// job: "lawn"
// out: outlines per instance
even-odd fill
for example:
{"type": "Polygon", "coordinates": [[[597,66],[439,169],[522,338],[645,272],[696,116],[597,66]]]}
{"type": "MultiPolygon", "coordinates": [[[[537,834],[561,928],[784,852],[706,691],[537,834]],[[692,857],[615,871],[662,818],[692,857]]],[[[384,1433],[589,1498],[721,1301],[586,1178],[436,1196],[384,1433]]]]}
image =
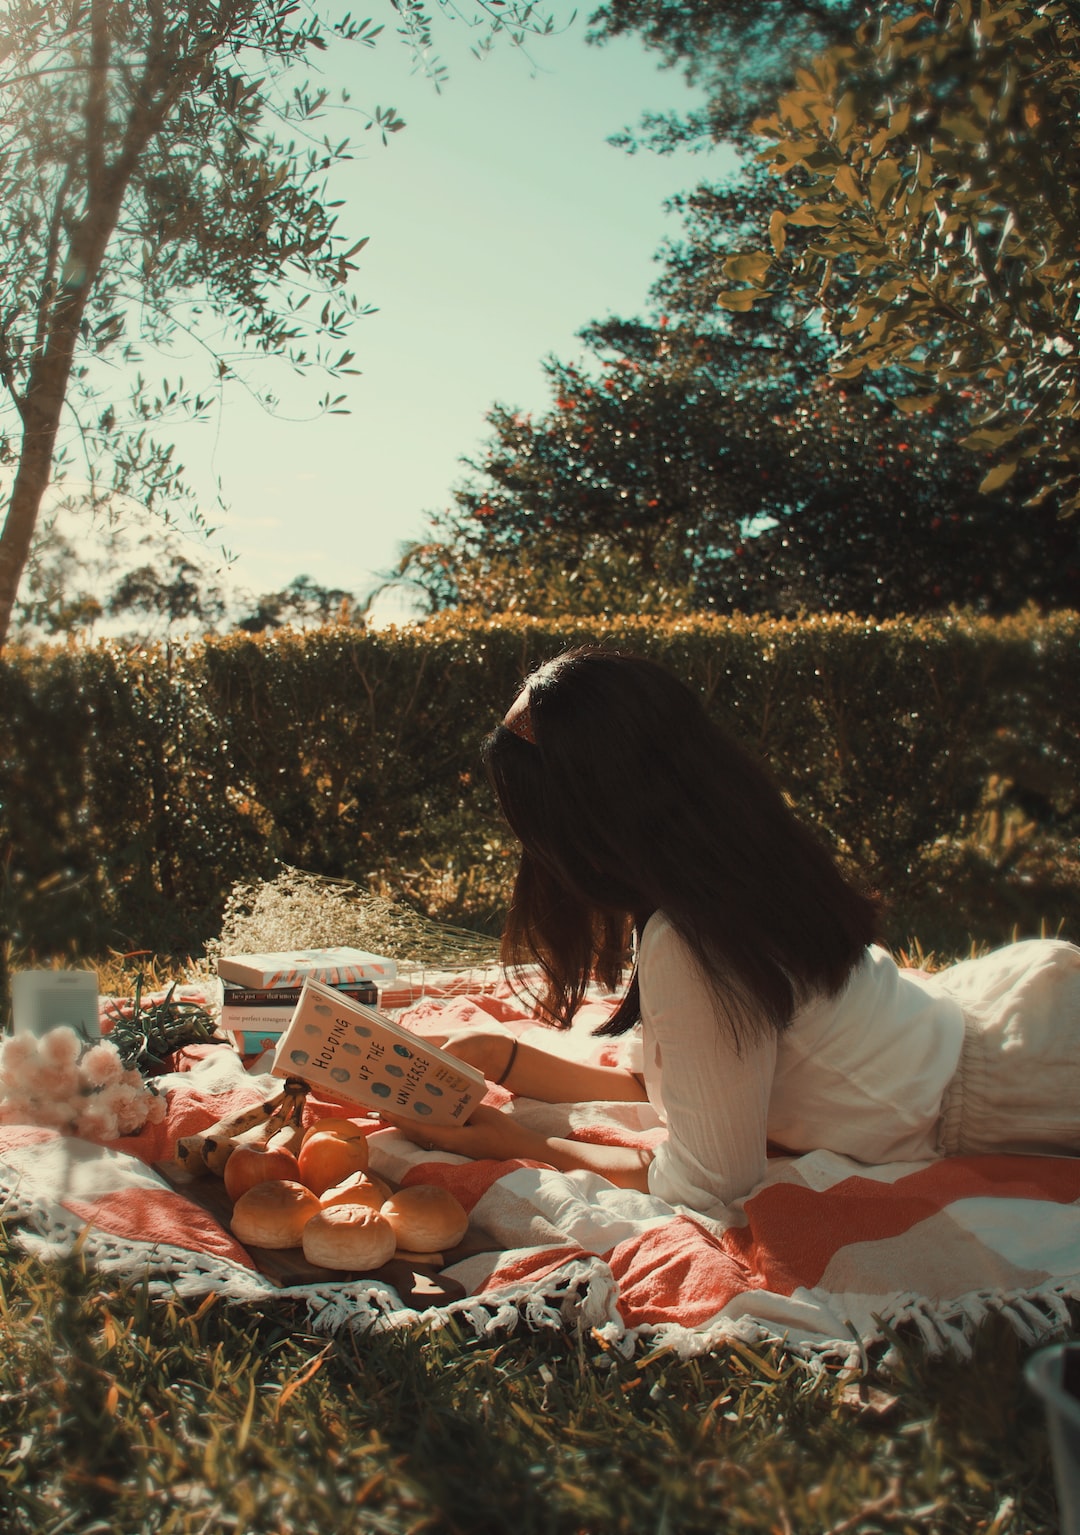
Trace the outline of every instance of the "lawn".
{"type": "MultiPolygon", "coordinates": [[[[890,1337],[857,1380],[775,1348],[731,1344],[691,1361],[642,1342],[625,1358],[591,1333],[526,1329],[477,1338],[460,1318],[447,1327],[317,1336],[295,1302],[243,1305],[216,1298],[162,1298],[89,1269],[78,1257],[42,1262],[0,1228],[0,1526],[5,1535],[218,1535],[301,1535],[305,1532],[506,1532],[523,1535],[744,1531],[868,1535],[872,1532],[984,1532],[988,1535],[1052,1535],[1058,1524],[1043,1409],[1022,1378],[1030,1350],[1001,1318],[991,1318],[974,1337],[972,1358],[931,1357],[915,1332],[890,1337]]],[[[102,971],[102,989],[120,989],[124,971],[102,971]]],[[[1075,1305],[1070,1336],[1080,1338],[1080,1305],[1075,1305]]]]}
{"type": "Polygon", "coordinates": [[[641,1347],[627,1360],[591,1337],[544,1330],[477,1339],[460,1326],[320,1338],[287,1303],[256,1310],[210,1296],[198,1301],[153,1300],[144,1288],[115,1285],[74,1259],[42,1264],[5,1241],[0,1298],[0,1526],[10,1535],[255,1532],[354,1531],[507,1531],[519,1535],[739,1530],[767,1532],[977,1531],[1003,1535],[1050,1535],[1057,1527],[1042,1406],[1021,1378],[1025,1350],[1007,1324],[995,1319],[976,1335],[972,1359],[929,1358],[915,1338],[893,1339],[893,1362],[853,1382],[775,1349],[730,1346],[689,1362],[641,1347]]]}

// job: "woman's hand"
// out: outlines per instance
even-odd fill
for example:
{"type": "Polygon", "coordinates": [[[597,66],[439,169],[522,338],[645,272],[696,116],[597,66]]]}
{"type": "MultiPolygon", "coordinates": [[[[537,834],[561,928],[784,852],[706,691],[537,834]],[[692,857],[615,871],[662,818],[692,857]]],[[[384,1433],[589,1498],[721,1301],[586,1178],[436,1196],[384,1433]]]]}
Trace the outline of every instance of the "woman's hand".
{"type": "Polygon", "coordinates": [[[415,1120],[405,1120],[381,1111],[379,1116],[412,1141],[427,1150],[437,1149],[474,1159],[506,1160],[524,1158],[543,1162],[550,1161],[550,1148],[546,1139],[537,1132],[528,1129],[503,1112],[481,1104],[473,1112],[467,1124],[449,1127],[417,1124],[415,1120]]]}

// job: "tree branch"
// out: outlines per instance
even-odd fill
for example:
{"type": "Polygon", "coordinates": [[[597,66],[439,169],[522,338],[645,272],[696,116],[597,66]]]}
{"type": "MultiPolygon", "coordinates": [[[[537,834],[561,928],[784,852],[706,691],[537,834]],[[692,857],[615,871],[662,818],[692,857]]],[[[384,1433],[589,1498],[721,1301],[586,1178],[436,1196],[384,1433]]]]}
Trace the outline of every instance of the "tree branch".
{"type": "Polygon", "coordinates": [[[68,191],[74,177],[74,167],[70,163],[66,168],[50,214],[46,251],[46,257],[42,278],[41,298],[38,305],[37,319],[32,356],[39,356],[45,347],[48,329],[48,321],[57,289],[56,273],[59,256],[60,237],[68,191]],[[53,297],[47,297],[51,288],[53,297]]]}
{"type": "Polygon", "coordinates": [[[104,192],[105,170],[105,143],[107,127],[108,73],[111,51],[108,24],[108,0],[91,0],[91,45],[89,74],[85,107],[86,140],[87,190],[88,210],[98,203],[104,192]]]}
{"type": "Polygon", "coordinates": [[[21,419],[25,421],[25,408],[22,396],[18,393],[15,383],[16,376],[14,363],[7,346],[7,332],[6,325],[0,325],[0,378],[11,397],[21,419]]]}

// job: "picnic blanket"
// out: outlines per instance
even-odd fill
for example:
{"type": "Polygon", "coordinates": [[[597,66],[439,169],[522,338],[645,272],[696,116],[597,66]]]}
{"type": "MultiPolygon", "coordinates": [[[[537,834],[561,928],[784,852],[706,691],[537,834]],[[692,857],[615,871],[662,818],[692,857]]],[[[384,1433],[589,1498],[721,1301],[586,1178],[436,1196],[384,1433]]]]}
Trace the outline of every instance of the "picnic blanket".
{"type": "MultiPolygon", "coordinates": [[[[465,1299],[417,1312],[388,1285],[372,1280],[281,1287],[259,1273],[246,1252],[218,1222],[169,1186],[151,1165],[168,1155],[175,1140],[275,1086],[263,1069],[248,1070],[230,1048],[212,1045],[193,1052],[159,1082],[169,1096],[166,1122],[105,1147],[31,1126],[0,1126],[0,1190],[4,1219],[31,1252],[56,1256],[76,1248],[103,1270],[150,1277],[151,1288],[193,1295],[212,1291],[251,1304],[287,1296],[305,1302],[314,1329],[387,1328],[457,1316],[483,1335],[523,1326],[584,1328],[629,1354],[639,1338],[691,1357],[729,1340],[778,1340],[810,1358],[838,1357],[853,1366],[890,1330],[910,1323],[932,1348],[966,1352],[972,1331],[992,1311],[1004,1316],[1032,1344],[1068,1327],[1068,1299],[1080,1299],[1080,1157],[987,1156],[869,1167],[828,1152],[772,1159],[765,1180],[719,1222],[583,1172],[565,1173],[531,1161],[474,1161],[421,1149],[373,1120],[369,1143],[372,1169],[400,1184],[438,1183],[455,1194],[490,1241],[443,1272],[465,1287],[465,1299]]],[[[401,1017],[417,1029],[482,1021],[583,1059],[610,1058],[619,1041],[592,1039],[591,1029],[611,1005],[604,997],[587,1002],[574,1029],[563,1035],[542,1028],[511,995],[494,987],[477,995],[429,997],[401,1017]]],[[[517,1098],[493,1086],[486,1100],[550,1133],[624,1144],[654,1144],[666,1132],[649,1104],[550,1105],[517,1098]]],[[[313,1094],[304,1113],[309,1121],[343,1108],[313,1094]]]]}

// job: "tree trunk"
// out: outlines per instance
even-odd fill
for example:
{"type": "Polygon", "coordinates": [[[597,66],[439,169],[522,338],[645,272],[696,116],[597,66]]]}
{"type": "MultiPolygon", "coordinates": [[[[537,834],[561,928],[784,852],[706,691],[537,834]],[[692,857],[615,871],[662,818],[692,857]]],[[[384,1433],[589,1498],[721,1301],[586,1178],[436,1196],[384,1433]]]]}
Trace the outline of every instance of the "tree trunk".
{"type": "Polygon", "coordinates": [[[31,374],[22,408],[23,432],[19,462],[8,511],[0,541],[0,650],[6,643],[18,589],[28,557],[43,496],[50,482],[53,453],[71,370],[76,340],[90,286],[87,282],[79,292],[70,294],[58,307],[46,350],[31,374]]]}
{"type": "MultiPolygon", "coordinates": [[[[83,275],[62,294],[51,317],[43,352],[33,367],[21,405],[23,426],[22,449],[8,513],[0,539],[0,651],[5,645],[20,581],[28,556],[41,502],[50,481],[52,460],[84,312],[118,219],[122,201],[131,173],[130,164],[113,177],[113,182],[89,210],[71,239],[70,266],[83,275]]],[[[148,129],[137,144],[139,153],[152,134],[148,129]]]]}
{"type": "Polygon", "coordinates": [[[25,446],[21,457],[0,541],[0,650],[6,642],[19,585],[28,559],[41,501],[49,482],[52,453],[51,443],[47,450],[36,448],[32,454],[25,446]]]}
{"type": "Polygon", "coordinates": [[[49,320],[41,354],[33,366],[21,404],[23,426],[22,449],[8,512],[0,539],[0,651],[6,643],[17,593],[29,553],[42,499],[50,481],[53,454],[83,315],[118,220],[124,194],[146,146],[159,130],[173,104],[202,66],[201,62],[222,39],[215,33],[207,34],[201,46],[178,64],[161,53],[149,60],[142,83],[144,95],[133,108],[124,137],[123,151],[111,167],[103,163],[104,81],[108,65],[107,4],[94,0],[92,11],[93,69],[87,103],[87,207],[71,236],[69,267],[81,276],[64,289],[49,320]]]}

